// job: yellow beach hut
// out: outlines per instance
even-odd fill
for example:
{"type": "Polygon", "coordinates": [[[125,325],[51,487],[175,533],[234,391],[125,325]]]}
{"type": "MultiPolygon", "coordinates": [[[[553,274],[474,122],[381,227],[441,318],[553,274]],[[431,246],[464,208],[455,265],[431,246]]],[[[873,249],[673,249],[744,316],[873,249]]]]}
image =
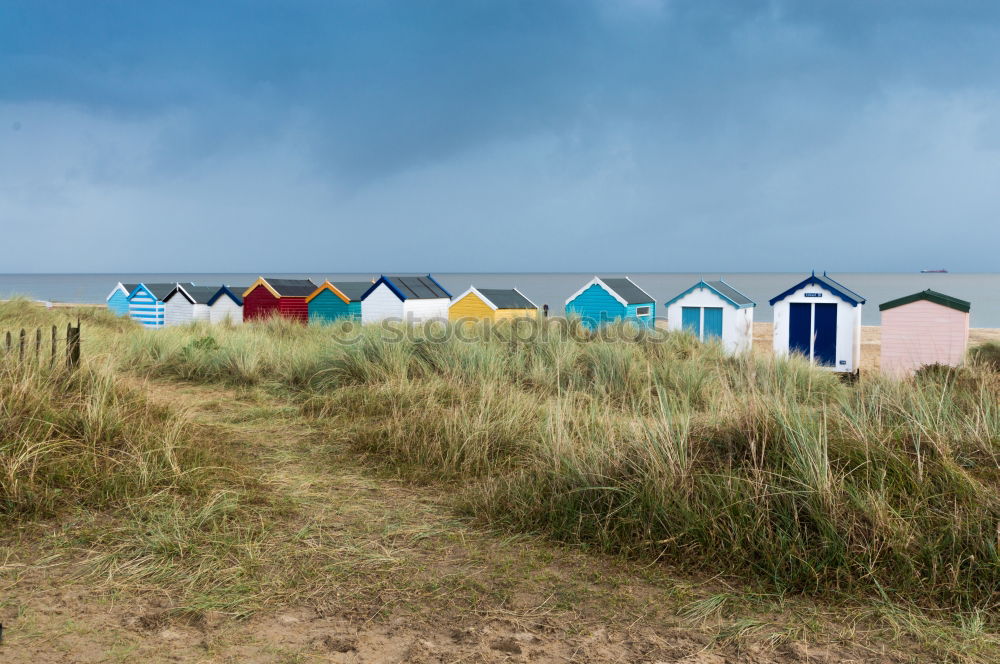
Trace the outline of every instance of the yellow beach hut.
{"type": "Polygon", "coordinates": [[[496,321],[538,317],[538,306],[516,289],[479,289],[471,287],[455,299],[449,307],[449,320],[453,322],[468,320],[487,320],[496,321]]]}

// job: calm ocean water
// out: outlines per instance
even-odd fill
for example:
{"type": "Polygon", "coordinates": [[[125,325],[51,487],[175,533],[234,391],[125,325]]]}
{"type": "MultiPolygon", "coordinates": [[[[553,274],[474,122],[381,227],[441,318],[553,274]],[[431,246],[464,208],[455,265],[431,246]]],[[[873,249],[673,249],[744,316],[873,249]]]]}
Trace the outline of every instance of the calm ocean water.
{"type": "MultiPolygon", "coordinates": [[[[869,300],[864,310],[864,324],[877,325],[879,321],[878,303],[930,288],[972,302],[971,323],[973,327],[1000,328],[1000,274],[835,273],[833,277],[869,300]]],[[[257,274],[14,274],[0,275],[0,298],[22,295],[41,300],[77,303],[101,303],[116,282],[161,282],[188,281],[203,285],[248,285],[256,279],[257,274]]],[[[630,273],[630,277],[661,304],[701,279],[724,279],[756,301],[755,321],[771,321],[771,310],[767,300],[805,277],[800,273],[737,273],[721,275],[714,273],[630,273]]],[[[480,287],[516,287],[540,306],[548,302],[553,313],[561,313],[565,300],[594,275],[581,273],[435,273],[435,277],[455,296],[473,284],[480,287]]],[[[371,280],[376,274],[314,274],[270,273],[275,277],[308,277],[319,283],[328,278],[332,280],[371,280]]],[[[612,272],[602,276],[621,276],[612,272]]]]}

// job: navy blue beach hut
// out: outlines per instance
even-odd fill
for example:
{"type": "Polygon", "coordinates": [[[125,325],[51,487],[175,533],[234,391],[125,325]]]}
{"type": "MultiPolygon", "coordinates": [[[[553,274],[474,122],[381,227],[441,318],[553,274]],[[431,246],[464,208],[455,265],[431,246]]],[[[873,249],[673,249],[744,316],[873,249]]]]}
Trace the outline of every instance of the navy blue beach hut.
{"type": "Polygon", "coordinates": [[[866,299],[830,277],[824,272],[822,276],[813,274],[770,300],[773,310],[773,345],[775,354],[780,356],[796,353],[802,355],[817,365],[841,373],[853,373],[859,370],[860,360],[862,306],[866,299]]]}
{"type": "Polygon", "coordinates": [[[607,324],[619,321],[628,321],[640,327],[653,327],[655,323],[655,302],[652,296],[645,292],[627,277],[619,278],[602,278],[596,276],[566,301],[565,310],[567,317],[579,316],[583,325],[589,329],[593,330],[607,324]]]}

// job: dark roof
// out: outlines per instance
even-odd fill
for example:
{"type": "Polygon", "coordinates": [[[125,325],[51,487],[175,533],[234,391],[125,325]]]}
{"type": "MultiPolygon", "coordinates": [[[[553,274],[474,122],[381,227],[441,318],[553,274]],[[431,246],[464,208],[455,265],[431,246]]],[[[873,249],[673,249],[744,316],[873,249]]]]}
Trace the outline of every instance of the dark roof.
{"type": "Polygon", "coordinates": [[[518,291],[515,289],[475,289],[484,297],[499,309],[533,309],[538,308],[534,304],[518,291]]]}
{"type": "Polygon", "coordinates": [[[137,283],[122,283],[122,285],[127,292],[130,293],[137,288],[139,284],[137,283]]]}
{"type": "Polygon", "coordinates": [[[372,285],[372,282],[368,281],[366,282],[331,282],[331,284],[339,290],[353,302],[361,300],[363,296],[372,285]]]}
{"type": "Polygon", "coordinates": [[[184,292],[188,294],[195,304],[208,304],[209,300],[220,290],[220,286],[184,286],[183,288],[184,292]]]}
{"type": "Polygon", "coordinates": [[[139,284],[143,286],[159,300],[162,301],[172,291],[179,285],[183,286],[186,289],[190,287],[194,287],[194,284],[190,282],[181,283],[175,282],[173,283],[147,283],[139,284]]]}
{"type": "Polygon", "coordinates": [[[924,300],[963,312],[968,313],[972,307],[970,302],[927,289],[918,293],[892,300],[879,305],[879,310],[883,311],[908,304],[918,301],[924,300]]]}
{"type": "Polygon", "coordinates": [[[308,279],[274,279],[265,277],[264,279],[281,297],[306,297],[314,292],[318,286],[308,279]]]}
{"type": "MultiPolygon", "coordinates": [[[[403,299],[425,299],[452,298],[449,293],[429,275],[421,276],[383,275],[379,281],[384,281],[403,299]]],[[[377,283],[369,287],[368,291],[373,290],[377,283]]]]}
{"type": "Polygon", "coordinates": [[[812,284],[816,284],[835,294],[845,301],[855,306],[866,303],[866,299],[862,296],[844,286],[830,277],[825,273],[821,276],[814,273],[807,278],[771,299],[769,302],[772,306],[777,302],[785,298],[806,285],[812,284]]]}
{"type": "Polygon", "coordinates": [[[627,304],[643,304],[653,302],[653,298],[637,286],[627,278],[601,278],[601,281],[614,291],[618,296],[625,300],[627,304]]]}
{"type": "Polygon", "coordinates": [[[720,280],[706,282],[705,283],[738,306],[754,306],[755,302],[745,295],[724,281],[720,280]]]}

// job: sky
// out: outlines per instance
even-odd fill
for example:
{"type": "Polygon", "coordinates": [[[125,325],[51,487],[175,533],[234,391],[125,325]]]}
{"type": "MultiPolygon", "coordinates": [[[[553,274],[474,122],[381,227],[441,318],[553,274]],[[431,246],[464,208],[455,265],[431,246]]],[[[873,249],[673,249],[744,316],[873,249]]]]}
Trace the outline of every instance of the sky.
{"type": "Polygon", "coordinates": [[[1000,271],[1000,2],[949,0],[378,0],[104,1],[0,0],[0,272],[464,272],[907,271],[939,267],[968,272],[1000,271]]]}

